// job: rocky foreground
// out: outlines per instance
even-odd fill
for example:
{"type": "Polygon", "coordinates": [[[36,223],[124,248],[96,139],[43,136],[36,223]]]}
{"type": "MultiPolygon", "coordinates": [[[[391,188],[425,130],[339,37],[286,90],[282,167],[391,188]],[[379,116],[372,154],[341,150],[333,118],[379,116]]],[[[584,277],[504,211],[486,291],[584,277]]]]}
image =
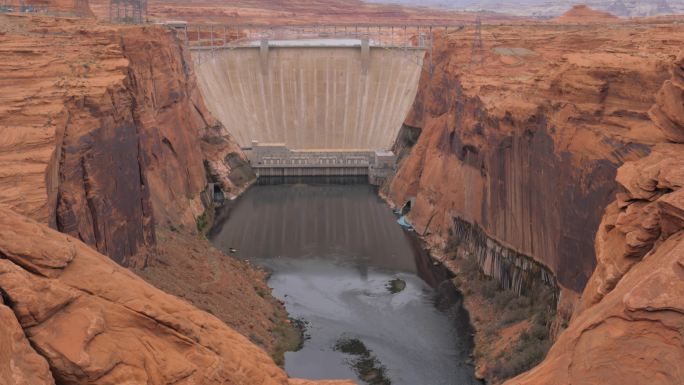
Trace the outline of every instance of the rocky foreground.
{"type": "Polygon", "coordinates": [[[0,312],[3,322],[0,333],[3,349],[0,359],[0,378],[8,384],[22,385],[61,384],[281,384],[327,384],[322,382],[291,381],[264,351],[214,317],[173,296],[153,287],[134,274],[80,241],[2,207],[0,212],[0,280],[2,299],[0,312]]]}

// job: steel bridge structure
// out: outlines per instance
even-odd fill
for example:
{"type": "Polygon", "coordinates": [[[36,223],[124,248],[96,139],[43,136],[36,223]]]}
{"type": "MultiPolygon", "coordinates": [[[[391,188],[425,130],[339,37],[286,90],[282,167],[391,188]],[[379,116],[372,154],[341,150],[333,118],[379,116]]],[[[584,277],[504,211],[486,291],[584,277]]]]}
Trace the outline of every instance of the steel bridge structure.
{"type": "Polygon", "coordinates": [[[194,55],[195,63],[199,65],[215,51],[243,48],[256,47],[270,41],[299,41],[305,45],[306,41],[327,40],[344,40],[351,39],[367,42],[369,46],[391,50],[420,50],[426,52],[426,63],[431,74],[434,68],[433,59],[433,45],[435,32],[442,31],[447,34],[451,31],[462,30],[464,25],[404,25],[356,24],[286,25],[216,24],[191,24],[183,22],[166,22],[165,25],[174,29],[179,39],[192,51],[202,51],[206,55],[194,55]]]}

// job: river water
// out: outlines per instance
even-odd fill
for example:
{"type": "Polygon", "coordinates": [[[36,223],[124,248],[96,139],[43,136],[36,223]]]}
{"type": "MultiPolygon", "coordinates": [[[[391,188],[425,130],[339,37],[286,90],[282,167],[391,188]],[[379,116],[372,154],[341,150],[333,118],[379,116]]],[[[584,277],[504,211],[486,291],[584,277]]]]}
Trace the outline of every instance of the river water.
{"type": "Polygon", "coordinates": [[[308,184],[255,185],[235,202],[220,211],[217,224],[209,235],[216,247],[241,259],[248,259],[272,272],[269,282],[275,296],[283,301],[291,317],[304,325],[306,338],[300,351],[285,353],[285,369],[290,376],[315,379],[350,378],[367,385],[448,385],[475,384],[471,366],[467,364],[471,341],[467,318],[454,289],[442,282],[446,273],[433,265],[417,246],[417,242],[397,224],[395,216],[370,185],[362,184],[308,184]]]}

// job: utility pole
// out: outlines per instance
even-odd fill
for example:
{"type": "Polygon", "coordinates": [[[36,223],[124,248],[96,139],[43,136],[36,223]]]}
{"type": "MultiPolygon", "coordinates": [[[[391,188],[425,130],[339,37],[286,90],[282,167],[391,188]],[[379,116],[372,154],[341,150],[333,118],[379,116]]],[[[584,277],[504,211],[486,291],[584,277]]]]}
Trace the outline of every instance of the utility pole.
{"type": "Polygon", "coordinates": [[[471,65],[475,65],[480,67],[484,66],[485,58],[484,46],[482,38],[482,22],[480,16],[477,16],[475,24],[475,31],[474,38],[472,46],[471,59],[471,65]]]}

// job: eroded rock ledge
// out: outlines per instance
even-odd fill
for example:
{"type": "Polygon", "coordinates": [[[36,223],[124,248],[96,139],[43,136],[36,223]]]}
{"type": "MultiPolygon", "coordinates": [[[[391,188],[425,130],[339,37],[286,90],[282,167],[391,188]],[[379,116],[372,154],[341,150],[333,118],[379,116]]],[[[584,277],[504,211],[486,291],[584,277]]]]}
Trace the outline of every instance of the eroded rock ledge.
{"type": "Polygon", "coordinates": [[[511,385],[596,383],[607,384],[684,384],[684,371],[681,364],[684,360],[684,240],[684,201],[682,197],[684,182],[684,144],[665,144],[656,147],[650,156],[622,167],[618,179],[628,192],[617,199],[606,211],[596,242],[599,265],[583,295],[581,303],[567,330],[561,334],[543,363],[528,373],[510,381],[511,385]]]}
{"type": "MultiPolygon", "coordinates": [[[[681,229],[677,176],[682,150],[679,145],[683,118],[681,61],[670,71],[681,47],[673,41],[684,39],[684,30],[677,23],[642,23],[574,26],[571,30],[557,25],[514,26],[483,26],[485,66],[472,59],[472,31],[458,31],[436,37],[434,74],[424,71],[418,98],[406,125],[420,128],[422,134],[385,191],[389,200],[401,208],[407,200],[413,202],[409,219],[437,254],[449,247],[449,233],[466,234],[471,252],[479,253],[480,266],[490,275],[501,277],[503,286],[517,288],[516,263],[505,263],[495,250],[509,249],[503,254],[527,255],[550,270],[560,287],[559,317],[552,327],[553,335],[568,326],[540,369],[520,378],[529,384],[594,382],[628,384],[643,383],[647,378],[618,375],[610,379],[609,361],[622,363],[612,367],[636,366],[637,356],[666,372],[682,354],[681,345],[665,343],[665,336],[682,338],[655,327],[653,348],[669,356],[657,361],[651,353],[642,355],[629,339],[647,331],[643,318],[620,314],[622,324],[604,321],[618,314],[620,303],[610,296],[649,254],[669,254],[660,246],[681,229]],[[600,322],[611,326],[603,330],[625,338],[592,338],[596,345],[576,345],[577,337],[598,324],[581,323],[596,312],[605,314],[600,322]],[[614,306],[611,314],[599,307],[610,297],[614,306]],[[602,363],[593,368],[589,359],[577,358],[585,353],[602,363]],[[583,365],[571,378],[562,376],[583,365]]],[[[477,357],[480,376],[492,378],[484,369],[501,359],[499,346],[492,348],[492,356],[477,357]]],[[[681,296],[679,285],[665,287],[654,282],[652,288],[681,296]]],[[[482,304],[471,301],[471,315],[482,320],[492,314],[477,314],[482,304]]],[[[662,383],[675,384],[682,380],[677,373],[662,377],[662,383]]],[[[665,271],[677,259],[676,254],[663,257],[665,271]]],[[[679,329],[679,309],[667,314],[679,329]]],[[[496,340],[513,331],[501,329],[496,340]]],[[[672,278],[678,277],[677,268],[671,268],[672,278]]]]}
{"type": "Polygon", "coordinates": [[[559,290],[554,276],[548,269],[530,257],[520,253],[499,243],[484,232],[482,228],[457,217],[454,221],[453,227],[450,231],[450,238],[458,242],[457,246],[460,252],[473,255],[484,274],[497,280],[503,289],[512,291],[519,295],[529,294],[533,287],[540,283],[546,285],[558,295],[559,290]]]}
{"type": "Polygon", "coordinates": [[[189,58],[171,32],[159,26],[132,27],[105,25],[92,20],[10,15],[0,15],[0,51],[3,65],[0,74],[5,101],[0,108],[0,188],[3,192],[0,202],[22,213],[82,240],[120,263],[131,265],[145,265],[143,250],[156,244],[155,227],[173,225],[194,233],[196,219],[205,209],[200,196],[207,183],[207,174],[229,194],[238,194],[254,177],[244,169],[245,158],[226,130],[209,113],[197,88],[189,58]]]}

